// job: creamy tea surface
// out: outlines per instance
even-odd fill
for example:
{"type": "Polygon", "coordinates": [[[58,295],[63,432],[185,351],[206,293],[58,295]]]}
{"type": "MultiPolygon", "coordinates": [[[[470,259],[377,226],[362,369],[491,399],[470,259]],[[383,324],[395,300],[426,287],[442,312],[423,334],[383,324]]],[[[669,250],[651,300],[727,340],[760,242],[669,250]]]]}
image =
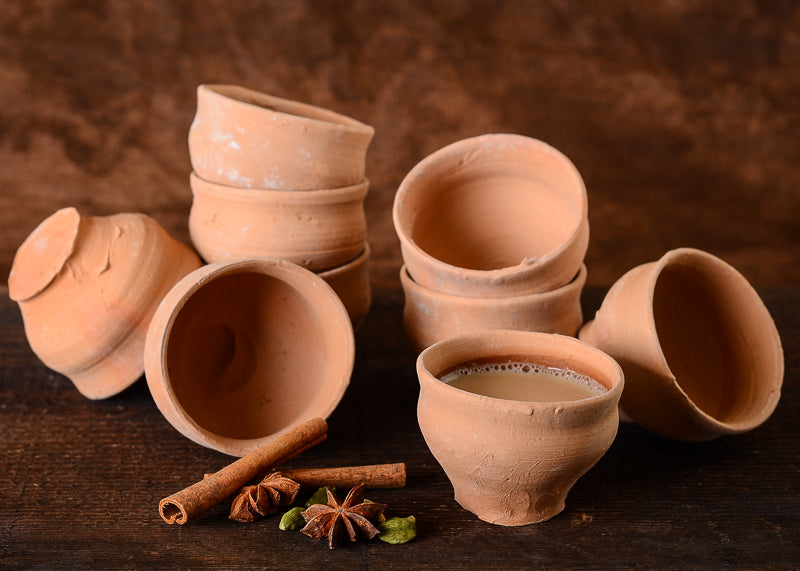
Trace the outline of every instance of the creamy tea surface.
{"type": "Polygon", "coordinates": [[[580,400],[600,395],[606,392],[606,388],[593,379],[570,370],[554,368],[536,364],[512,362],[506,363],[481,363],[462,366],[442,376],[441,380],[459,389],[493,398],[533,402],[558,402],[580,400]]]}

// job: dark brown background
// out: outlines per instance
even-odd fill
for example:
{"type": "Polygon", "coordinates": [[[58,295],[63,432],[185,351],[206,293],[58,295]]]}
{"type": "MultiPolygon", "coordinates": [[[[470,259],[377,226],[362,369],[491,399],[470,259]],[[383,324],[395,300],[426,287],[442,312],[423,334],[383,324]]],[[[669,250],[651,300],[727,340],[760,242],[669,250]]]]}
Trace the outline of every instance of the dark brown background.
{"type": "Polygon", "coordinates": [[[417,515],[420,536],[407,546],[359,545],[332,553],[304,536],[279,532],[275,520],[245,527],[226,521],[223,506],[186,528],[163,525],[156,513],[157,502],[231,459],[192,444],[169,426],[155,407],[143,381],[105,402],[87,402],[65,378],[43,367],[27,346],[19,314],[3,287],[0,297],[0,566],[31,568],[75,567],[460,568],[592,567],[609,568],[796,568],[800,563],[800,376],[800,8],[795,1],[745,1],[411,1],[50,1],[4,0],[0,9],[0,274],[7,275],[15,250],[36,224],[60,207],[74,205],[85,215],[135,211],[151,214],[175,237],[188,242],[187,219],[190,203],[187,139],[199,83],[229,82],[339,111],[376,127],[367,167],[372,186],[366,203],[373,255],[374,306],[357,335],[357,365],[347,395],[330,420],[330,441],[295,460],[298,467],[407,461],[410,477],[406,490],[373,492],[372,499],[390,504],[391,515],[417,515]],[[771,420],[752,433],[697,445],[668,442],[626,423],[608,454],[571,491],[565,512],[540,527],[504,528],[484,524],[454,504],[450,488],[416,426],[414,356],[402,331],[402,301],[397,274],[401,261],[390,213],[395,190],[408,170],[426,155],[455,140],[489,132],[515,132],[548,141],[575,161],[587,184],[592,235],[587,258],[590,280],[582,301],[587,318],[597,309],[607,287],[628,269],[681,245],[703,248],[733,263],[760,290],[782,334],[787,368],[782,400],[771,420]]]}
{"type": "Polygon", "coordinates": [[[367,205],[376,286],[398,290],[399,248],[389,216],[395,191],[407,171],[427,154],[458,139],[490,132],[512,132],[539,138],[562,150],[581,170],[589,193],[592,237],[587,258],[590,284],[608,285],[633,265],[658,258],[671,247],[692,246],[708,250],[732,263],[757,285],[800,284],[800,12],[795,1],[623,2],[510,1],[502,2],[396,2],[60,1],[34,2],[8,0],[0,13],[0,272],[6,276],[16,248],[37,223],[58,208],[71,204],[87,215],[139,210],[152,215],[180,240],[188,241],[187,218],[190,202],[187,133],[195,111],[197,84],[229,82],[336,110],[375,126],[376,134],[369,151],[367,173],[372,183],[367,205]]]}

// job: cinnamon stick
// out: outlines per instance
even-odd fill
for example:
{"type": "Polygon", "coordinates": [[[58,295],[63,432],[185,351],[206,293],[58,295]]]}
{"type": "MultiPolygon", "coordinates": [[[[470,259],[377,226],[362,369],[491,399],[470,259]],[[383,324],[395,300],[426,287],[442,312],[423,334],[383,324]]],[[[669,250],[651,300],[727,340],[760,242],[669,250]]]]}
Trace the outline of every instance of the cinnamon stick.
{"type": "Polygon", "coordinates": [[[400,488],[405,486],[406,480],[406,468],[404,463],[394,463],[349,467],[293,469],[281,469],[282,474],[304,486],[312,487],[333,486],[340,488],[351,488],[359,484],[363,484],[368,488],[400,488]]]}
{"type": "Polygon", "coordinates": [[[260,472],[278,466],[305,450],[324,440],[326,436],[327,424],[324,419],[315,418],[298,426],[270,443],[241,458],[219,471],[183,490],[159,501],[159,512],[163,520],[169,524],[177,523],[182,525],[213,508],[239,489],[260,472]]]}

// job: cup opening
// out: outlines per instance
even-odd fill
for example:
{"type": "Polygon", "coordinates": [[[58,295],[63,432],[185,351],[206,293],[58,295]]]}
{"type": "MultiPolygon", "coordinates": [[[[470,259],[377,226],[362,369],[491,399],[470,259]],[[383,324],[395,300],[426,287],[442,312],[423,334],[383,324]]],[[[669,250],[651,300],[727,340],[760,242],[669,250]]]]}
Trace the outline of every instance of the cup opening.
{"type": "Polygon", "coordinates": [[[401,186],[401,202],[397,218],[401,231],[424,253],[441,262],[469,270],[490,271],[534,263],[562,248],[579,229],[586,208],[585,193],[579,174],[567,158],[543,143],[518,136],[488,135],[455,143],[429,156],[412,171],[401,186]]]}
{"type": "Polygon", "coordinates": [[[330,360],[335,358],[334,342],[325,336],[323,320],[330,316],[321,315],[303,293],[285,281],[273,276],[254,272],[223,275],[199,288],[186,301],[175,319],[168,337],[165,364],[171,386],[177,401],[187,416],[202,428],[218,436],[235,439],[254,439],[271,435],[298,420],[315,402],[330,401],[334,392],[342,387],[327,387],[325,382],[331,373],[330,360]]]}
{"type": "Polygon", "coordinates": [[[775,359],[764,325],[765,317],[771,324],[771,319],[757,295],[742,277],[725,263],[722,267],[712,259],[703,257],[688,259],[680,258],[665,265],[658,276],[653,293],[654,323],[664,357],[679,386],[701,411],[718,422],[733,425],[746,425],[763,420],[763,410],[774,407],[775,384],[762,381],[781,375],[776,369],[782,361],[775,359]]]}

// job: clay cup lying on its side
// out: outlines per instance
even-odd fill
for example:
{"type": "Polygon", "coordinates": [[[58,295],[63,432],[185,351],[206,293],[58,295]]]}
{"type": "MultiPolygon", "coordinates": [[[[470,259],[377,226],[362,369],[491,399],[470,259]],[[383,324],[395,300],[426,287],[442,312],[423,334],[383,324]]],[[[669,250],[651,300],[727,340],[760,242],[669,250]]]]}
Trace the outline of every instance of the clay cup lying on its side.
{"type": "Polygon", "coordinates": [[[547,520],[563,510],[565,498],[574,483],[602,457],[615,437],[618,425],[617,405],[623,386],[622,370],[610,357],[574,338],[544,333],[509,331],[480,331],[449,338],[430,347],[418,356],[417,367],[420,386],[418,421],[426,442],[452,483],[458,503],[485,521],[502,525],[523,525],[547,520]],[[461,366],[479,362],[509,362],[529,363],[569,370],[594,379],[608,391],[593,397],[565,402],[528,402],[493,398],[461,390],[440,380],[441,376],[461,366]]]}
{"type": "Polygon", "coordinates": [[[189,218],[189,229],[192,242],[204,260],[212,262],[252,257],[274,257],[287,260],[316,272],[327,270],[351,262],[363,252],[367,234],[367,226],[363,203],[368,190],[368,181],[347,187],[298,193],[294,192],[242,189],[213,183],[202,179],[193,173],[190,178],[193,200],[189,218]]]}
{"type": "Polygon", "coordinates": [[[416,349],[420,351],[436,342],[458,334],[485,329],[502,329],[545,332],[574,336],[583,322],[580,297],[587,275],[585,264],[571,282],[561,287],[547,292],[515,296],[493,298],[489,297],[474,298],[444,294],[425,288],[414,281],[403,266],[400,273],[401,281],[405,296],[404,317],[405,330],[416,349]]]}
{"type": "Polygon", "coordinates": [[[784,368],[780,338],[770,314],[755,291],[741,274],[725,262],[708,253],[687,247],[667,252],[660,260],[636,267],[620,278],[609,291],[594,320],[583,327],[579,338],[615,357],[625,371],[626,387],[622,397],[622,408],[637,424],[663,436],[684,441],[705,441],[721,435],[741,433],[757,427],[771,415],[779,400],[784,368]]]}
{"type": "Polygon", "coordinates": [[[234,85],[200,85],[198,89],[198,103],[197,112],[189,132],[189,149],[193,170],[203,179],[221,184],[253,189],[306,190],[344,187],[360,183],[365,177],[366,152],[374,133],[373,128],[353,119],[325,109],[276,97],[234,85]]]}
{"type": "Polygon", "coordinates": [[[577,169],[562,153],[543,142],[518,135],[492,134],[459,141],[434,152],[413,168],[401,183],[394,200],[393,222],[401,244],[403,260],[412,279],[420,285],[431,290],[464,297],[497,297],[532,294],[558,288],[572,280],[582,265],[589,238],[586,189],[577,169]]]}
{"type": "Polygon", "coordinates": [[[73,208],[64,208],[51,215],[34,230],[17,251],[9,278],[9,296],[19,304],[31,348],[46,366],[68,377],[82,394],[91,399],[107,398],[120,392],[136,381],[144,373],[143,352],[147,327],[161,299],[177,281],[201,264],[196,254],[186,246],[172,239],[156,221],[142,214],[126,213],[103,217],[82,216],[73,208]]]}
{"type": "Polygon", "coordinates": [[[168,293],[157,310],[147,334],[145,360],[147,383],[159,409],[174,428],[196,443],[232,455],[243,456],[310,418],[330,416],[347,389],[354,362],[355,350],[352,324],[341,301],[325,280],[292,263],[277,259],[259,258],[212,263],[189,274],[168,293]]]}

